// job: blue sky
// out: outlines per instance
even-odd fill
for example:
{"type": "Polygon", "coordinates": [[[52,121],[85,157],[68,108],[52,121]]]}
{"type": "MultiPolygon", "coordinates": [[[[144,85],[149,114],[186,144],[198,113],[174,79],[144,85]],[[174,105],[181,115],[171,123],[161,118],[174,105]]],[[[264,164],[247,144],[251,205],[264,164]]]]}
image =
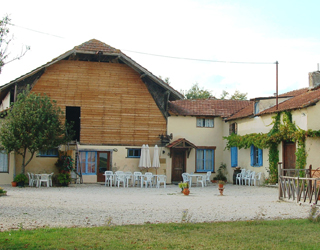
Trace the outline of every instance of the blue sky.
{"type": "Polygon", "coordinates": [[[10,13],[12,21],[11,33],[15,38],[10,50],[12,56],[19,54],[23,45],[30,45],[31,49],[23,59],[11,63],[4,67],[0,79],[0,85],[4,84],[30,71],[78,45],[93,38],[97,39],[119,49],[157,76],[169,77],[172,86],[179,91],[188,89],[195,83],[208,90],[218,98],[224,89],[232,94],[236,90],[247,93],[249,98],[274,95],[275,89],[275,64],[242,64],[229,62],[264,62],[273,63],[279,60],[279,93],[308,86],[308,73],[317,70],[317,63],[320,63],[320,42],[317,13],[320,8],[320,1],[283,1],[217,0],[213,1],[173,0],[151,1],[144,0],[92,1],[63,1],[59,0],[45,4],[41,1],[18,1],[12,0],[1,3],[0,17],[10,13]],[[168,58],[135,53],[131,51],[175,57],[224,61],[230,63],[222,63],[168,58]]]}

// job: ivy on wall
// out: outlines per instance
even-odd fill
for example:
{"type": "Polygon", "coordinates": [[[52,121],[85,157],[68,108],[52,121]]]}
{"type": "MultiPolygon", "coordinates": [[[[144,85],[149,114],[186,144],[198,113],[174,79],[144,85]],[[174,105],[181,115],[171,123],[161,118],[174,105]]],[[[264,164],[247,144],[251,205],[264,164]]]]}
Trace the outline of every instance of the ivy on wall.
{"type": "Polygon", "coordinates": [[[296,159],[296,169],[305,169],[307,156],[305,142],[307,137],[320,137],[320,130],[317,131],[311,130],[306,131],[301,129],[296,126],[292,119],[292,115],[290,111],[283,111],[285,112],[280,112],[273,116],[273,123],[272,121],[273,126],[269,132],[264,134],[262,133],[257,133],[247,134],[242,136],[234,134],[223,138],[227,140],[227,144],[226,148],[229,149],[232,147],[244,148],[246,149],[253,145],[258,148],[262,149],[266,148],[269,149],[269,176],[270,182],[277,182],[278,176],[278,170],[279,154],[278,145],[283,141],[288,141],[297,142],[296,159]],[[281,114],[283,114],[282,119],[282,123],[281,120],[281,114]]]}

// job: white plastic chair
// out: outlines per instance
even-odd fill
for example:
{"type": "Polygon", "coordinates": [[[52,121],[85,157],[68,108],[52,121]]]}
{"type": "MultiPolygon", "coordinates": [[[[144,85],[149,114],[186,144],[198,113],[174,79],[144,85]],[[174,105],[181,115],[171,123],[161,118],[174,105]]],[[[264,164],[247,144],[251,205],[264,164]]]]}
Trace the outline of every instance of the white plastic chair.
{"type": "Polygon", "coordinates": [[[132,172],[128,171],[124,173],[126,177],[126,183],[128,188],[129,186],[130,179],[131,181],[133,177],[132,177],[133,175],[132,176],[132,172]]]}
{"type": "Polygon", "coordinates": [[[49,173],[49,186],[52,187],[53,186],[52,179],[52,178],[54,174],[54,173],[53,171],[50,175],[49,173]]]}
{"type": "Polygon", "coordinates": [[[182,173],[183,182],[186,183],[184,182],[189,182],[189,187],[191,187],[192,182],[191,184],[192,180],[192,179],[188,173],[182,173]]]}
{"type": "Polygon", "coordinates": [[[107,186],[107,185],[111,187],[112,187],[113,179],[113,172],[111,171],[105,171],[104,176],[105,174],[105,186],[107,186]]]}
{"type": "Polygon", "coordinates": [[[254,181],[253,179],[254,183],[254,186],[258,185],[257,184],[258,182],[260,187],[261,179],[261,177],[262,173],[260,172],[258,173],[254,176],[254,181]]]}
{"type": "Polygon", "coordinates": [[[151,188],[152,186],[153,174],[149,172],[148,172],[146,173],[145,174],[143,179],[143,183],[144,183],[146,188],[148,187],[148,183],[149,183],[151,188]]]}
{"type": "Polygon", "coordinates": [[[41,187],[42,183],[46,183],[48,188],[50,186],[49,179],[49,174],[41,174],[40,176],[39,183],[39,187],[41,187]]]}
{"type": "Polygon", "coordinates": [[[161,183],[165,184],[164,185],[164,188],[166,188],[166,176],[164,175],[158,175],[157,178],[157,188],[160,188],[161,183]]]}
{"type": "Polygon", "coordinates": [[[33,181],[32,185],[36,185],[34,186],[39,187],[39,179],[40,181],[39,175],[36,175],[32,173],[29,175],[31,175],[32,183],[33,181]]]}
{"type": "Polygon", "coordinates": [[[210,171],[208,171],[206,176],[205,185],[206,187],[208,182],[210,185],[210,179],[212,172],[210,171]]]}
{"type": "Polygon", "coordinates": [[[121,182],[123,183],[123,187],[127,186],[126,185],[126,176],[123,172],[121,173],[117,173],[116,171],[115,176],[115,182],[117,182],[118,189],[119,187],[121,182]]]}
{"type": "Polygon", "coordinates": [[[244,178],[245,185],[247,185],[248,183],[249,186],[253,184],[255,175],[255,171],[250,171],[244,178]]]}
{"type": "Polygon", "coordinates": [[[196,177],[197,185],[198,187],[198,183],[201,183],[202,185],[202,187],[204,187],[206,182],[207,176],[208,175],[200,175],[202,176],[198,176],[196,177]]]}
{"type": "Polygon", "coordinates": [[[133,173],[133,177],[132,186],[134,187],[136,182],[138,182],[138,185],[142,185],[141,184],[142,173],[140,172],[135,172],[133,173]]]}
{"type": "Polygon", "coordinates": [[[28,171],[27,173],[29,181],[29,186],[33,186],[33,180],[30,173],[28,171]]]}
{"type": "Polygon", "coordinates": [[[246,171],[246,169],[241,169],[241,172],[236,175],[236,184],[243,185],[243,179],[245,175],[246,171]]]}

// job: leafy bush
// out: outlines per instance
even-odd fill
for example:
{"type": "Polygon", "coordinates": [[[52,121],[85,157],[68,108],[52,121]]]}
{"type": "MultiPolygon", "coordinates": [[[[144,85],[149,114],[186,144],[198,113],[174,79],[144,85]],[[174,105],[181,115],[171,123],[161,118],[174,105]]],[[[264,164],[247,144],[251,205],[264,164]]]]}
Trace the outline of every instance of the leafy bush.
{"type": "Polygon", "coordinates": [[[227,181],[226,174],[227,174],[226,165],[225,163],[221,162],[219,169],[217,171],[217,175],[212,179],[215,180],[220,180],[225,182],[227,181]]]}
{"type": "Polygon", "coordinates": [[[22,174],[20,174],[16,175],[16,177],[14,178],[14,182],[18,182],[17,183],[21,182],[28,183],[28,179],[26,175],[22,174]]]}
{"type": "Polygon", "coordinates": [[[57,177],[57,180],[60,185],[64,186],[68,186],[68,184],[69,184],[71,180],[70,175],[69,173],[59,173],[57,177]]]}

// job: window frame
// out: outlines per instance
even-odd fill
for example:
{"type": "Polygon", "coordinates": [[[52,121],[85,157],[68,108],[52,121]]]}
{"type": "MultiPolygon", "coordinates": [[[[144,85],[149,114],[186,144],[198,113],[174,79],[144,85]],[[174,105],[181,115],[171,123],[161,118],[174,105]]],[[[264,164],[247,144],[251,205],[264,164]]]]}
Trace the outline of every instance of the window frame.
{"type": "Polygon", "coordinates": [[[197,147],[196,152],[195,167],[196,169],[194,170],[198,173],[205,173],[209,171],[214,172],[215,170],[215,151],[216,147],[197,147]],[[211,165],[210,168],[206,167],[206,153],[207,151],[211,151],[212,153],[211,165]],[[198,153],[199,151],[203,151],[204,153],[203,157],[201,160],[203,163],[203,169],[199,169],[198,166],[199,159],[198,158],[198,153]]]}
{"type": "Polygon", "coordinates": [[[212,117],[208,118],[210,117],[197,117],[196,120],[196,127],[201,128],[214,128],[214,118],[212,117]],[[207,122],[211,121],[212,119],[212,126],[207,126],[207,122]],[[199,122],[201,119],[201,124],[199,124],[199,122]]]}
{"type": "MultiPolygon", "coordinates": [[[[85,171],[84,173],[82,168],[81,170],[81,173],[84,175],[97,175],[97,159],[98,155],[96,154],[99,152],[95,151],[79,151],[79,158],[82,159],[81,156],[82,158],[81,154],[84,153],[85,153],[85,171]],[[90,153],[95,153],[95,160],[94,162],[92,161],[89,162],[90,164],[94,163],[95,166],[95,171],[93,172],[88,173],[88,155],[90,153]]],[[[77,166],[77,170],[79,173],[79,169],[83,167],[80,165],[79,167],[79,162],[78,160],[77,166]]]]}
{"type": "Polygon", "coordinates": [[[230,124],[229,125],[229,135],[233,134],[237,134],[237,123],[235,122],[230,124]]]}
{"type": "Polygon", "coordinates": [[[140,158],[141,156],[141,148],[127,148],[127,158],[140,158]],[[134,152],[139,152],[139,155],[137,156],[135,156],[134,152]],[[130,153],[131,150],[133,153],[133,155],[131,156],[129,155],[130,153]]]}
{"type": "MultiPolygon", "coordinates": [[[[6,166],[4,166],[3,165],[2,170],[0,165],[0,173],[9,173],[9,154],[4,150],[0,150],[0,155],[3,155],[4,156],[3,163],[6,162],[6,166]],[[6,170],[5,168],[6,167],[6,170]]],[[[2,161],[1,162],[0,160],[0,164],[2,164],[2,161]]],[[[2,156],[1,158],[0,156],[1,161],[2,159],[1,160],[2,156]]]]}

